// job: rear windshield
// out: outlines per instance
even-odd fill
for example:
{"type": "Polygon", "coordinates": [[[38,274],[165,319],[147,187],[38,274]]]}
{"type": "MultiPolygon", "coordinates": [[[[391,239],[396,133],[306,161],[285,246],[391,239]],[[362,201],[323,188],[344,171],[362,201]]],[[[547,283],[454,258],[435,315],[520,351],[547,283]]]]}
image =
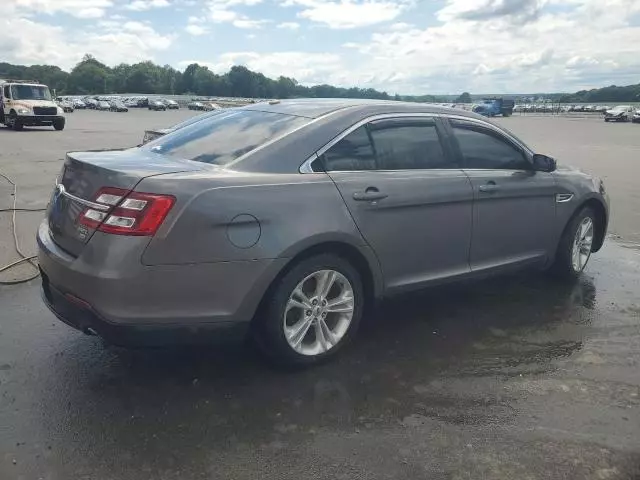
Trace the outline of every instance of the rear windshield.
{"type": "Polygon", "coordinates": [[[145,145],[142,149],[147,149],[155,153],[217,165],[225,165],[271,140],[306,124],[312,120],[310,118],[257,111],[243,110],[227,110],[219,114],[184,127],[145,145]]]}

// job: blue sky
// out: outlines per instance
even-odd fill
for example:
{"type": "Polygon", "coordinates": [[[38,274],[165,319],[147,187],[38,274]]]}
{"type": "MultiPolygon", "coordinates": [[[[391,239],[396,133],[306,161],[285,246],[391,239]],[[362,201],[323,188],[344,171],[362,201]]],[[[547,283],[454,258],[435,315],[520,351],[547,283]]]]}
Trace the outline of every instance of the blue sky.
{"type": "Polygon", "coordinates": [[[242,64],[271,76],[288,75],[305,84],[329,83],[344,86],[372,87],[393,93],[416,94],[455,94],[464,91],[517,93],[551,91],[572,91],[612,84],[640,83],[640,0],[131,0],[2,0],[4,13],[0,20],[0,60],[23,64],[50,63],[69,69],[87,52],[110,65],[148,60],[182,69],[194,61],[224,73],[232,64],[242,64]]]}

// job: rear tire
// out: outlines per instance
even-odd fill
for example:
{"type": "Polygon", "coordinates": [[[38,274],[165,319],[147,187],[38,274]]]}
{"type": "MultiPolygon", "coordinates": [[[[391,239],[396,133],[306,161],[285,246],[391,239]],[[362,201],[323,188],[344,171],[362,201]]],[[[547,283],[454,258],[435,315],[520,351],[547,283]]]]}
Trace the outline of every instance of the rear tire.
{"type": "Polygon", "coordinates": [[[281,278],[270,292],[263,309],[258,313],[252,331],[255,342],[263,353],[278,365],[292,367],[309,366],[326,360],[337,354],[355,335],[363,313],[365,299],[361,277],[357,270],[346,260],[334,254],[322,254],[302,260],[296,264],[281,278]]]}
{"type": "Polygon", "coordinates": [[[65,125],[65,119],[57,119],[53,121],[53,126],[56,131],[60,131],[64,129],[65,125]]]}
{"type": "Polygon", "coordinates": [[[582,272],[586,266],[590,258],[597,225],[596,215],[591,208],[585,207],[576,215],[570,220],[560,240],[556,254],[555,260],[551,270],[558,277],[569,280],[576,279],[582,272]]]}

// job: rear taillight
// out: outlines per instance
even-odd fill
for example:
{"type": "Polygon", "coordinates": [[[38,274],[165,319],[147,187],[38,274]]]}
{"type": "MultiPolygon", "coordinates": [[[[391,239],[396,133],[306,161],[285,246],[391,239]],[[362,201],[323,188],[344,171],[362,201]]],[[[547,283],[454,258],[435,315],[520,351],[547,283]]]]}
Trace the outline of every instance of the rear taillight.
{"type": "Polygon", "coordinates": [[[170,210],[175,202],[174,196],[136,192],[110,187],[103,187],[96,195],[93,201],[98,204],[111,208],[105,211],[94,208],[88,208],[84,210],[79,219],[80,224],[107,233],[125,235],[145,236],[154,235],[170,210]]]}

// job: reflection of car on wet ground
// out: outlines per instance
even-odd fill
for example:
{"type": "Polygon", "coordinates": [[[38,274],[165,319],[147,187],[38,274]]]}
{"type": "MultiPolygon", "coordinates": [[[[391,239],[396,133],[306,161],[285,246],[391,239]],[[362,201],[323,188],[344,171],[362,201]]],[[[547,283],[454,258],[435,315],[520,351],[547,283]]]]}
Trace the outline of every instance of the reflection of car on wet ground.
{"type": "Polygon", "coordinates": [[[270,102],[223,111],[132,150],[68,153],[47,217],[37,232],[44,297],[49,307],[66,323],[119,344],[163,342],[188,332],[248,331],[267,354],[288,364],[311,364],[334,354],[355,335],[366,304],[373,299],[444,282],[477,277],[523,268],[549,268],[563,277],[576,278],[604,241],[608,219],[608,201],[601,180],[557,164],[552,158],[532,152],[522,141],[477,114],[426,105],[344,99],[270,102]]]}

